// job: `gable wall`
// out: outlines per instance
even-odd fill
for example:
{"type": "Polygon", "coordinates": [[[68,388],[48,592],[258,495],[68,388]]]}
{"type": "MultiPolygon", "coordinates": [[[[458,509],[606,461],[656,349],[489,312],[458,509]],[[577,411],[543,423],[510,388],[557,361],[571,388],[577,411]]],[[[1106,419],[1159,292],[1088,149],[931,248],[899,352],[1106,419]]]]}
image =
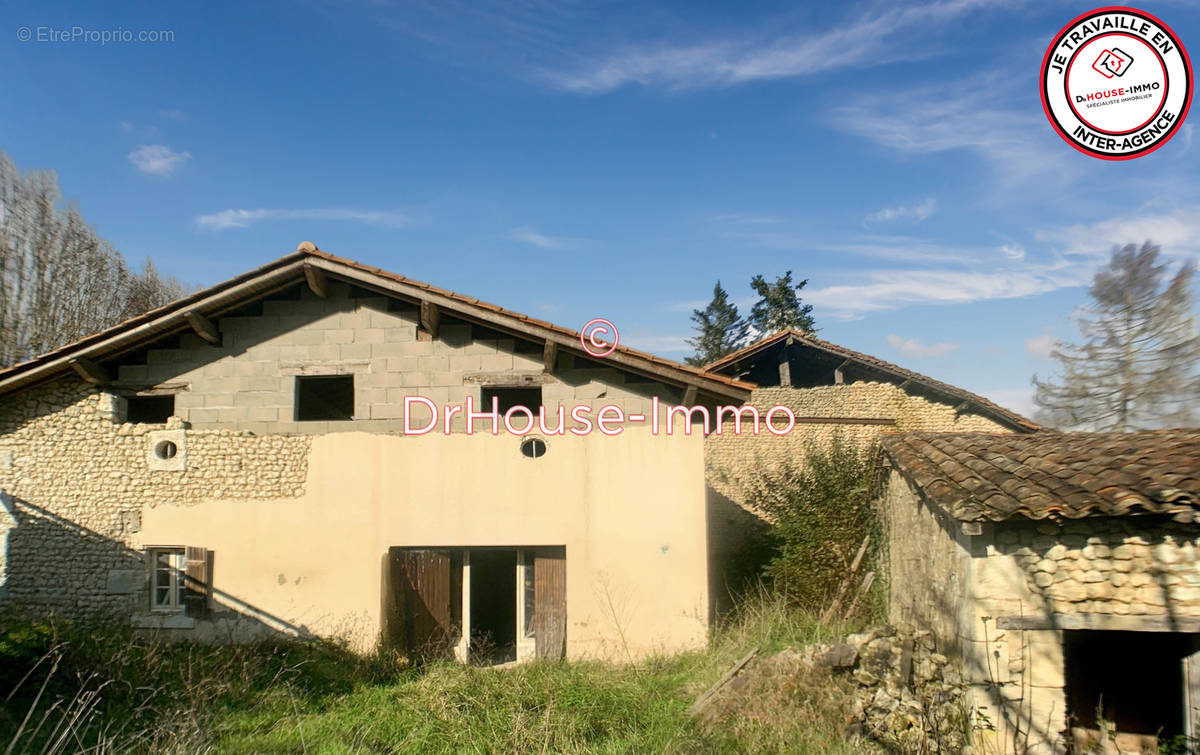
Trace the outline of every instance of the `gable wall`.
{"type": "MultiPolygon", "coordinates": [[[[130,384],[187,383],[189,389],[176,395],[176,414],[196,428],[217,427],[266,433],[318,433],[338,431],[401,432],[405,396],[425,396],[440,406],[463,403],[470,395],[478,407],[480,395],[479,373],[512,374],[516,385],[518,376],[543,372],[542,354],[516,354],[513,338],[471,340],[469,325],[443,324],[435,340],[418,340],[416,312],[389,312],[386,298],[349,298],[347,284],[330,282],[328,299],[320,299],[304,288],[301,300],[264,301],[262,317],[220,317],[223,345],[214,348],[193,334],[183,335],[180,348],[149,350],[145,364],[121,366],[118,381],[130,384]],[[294,387],[296,374],[341,374],[354,373],[356,408],[352,429],[346,422],[294,422],[294,387]]],[[[562,355],[554,376],[543,387],[543,400],[549,413],[562,403],[569,409],[576,404],[621,406],[626,413],[648,413],[651,395],[678,400],[679,389],[652,382],[626,384],[623,372],[608,367],[574,367],[571,355],[562,355]]],[[[429,416],[418,406],[413,421],[422,425],[429,416]]],[[[461,431],[465,424],[458,418],[451,429],[461,431]]]]}

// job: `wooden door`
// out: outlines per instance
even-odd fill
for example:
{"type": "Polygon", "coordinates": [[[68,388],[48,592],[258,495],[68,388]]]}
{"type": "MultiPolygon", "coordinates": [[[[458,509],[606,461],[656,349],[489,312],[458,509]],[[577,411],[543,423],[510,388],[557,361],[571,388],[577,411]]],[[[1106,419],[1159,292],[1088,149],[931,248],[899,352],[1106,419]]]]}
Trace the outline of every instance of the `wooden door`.
{"type": "Polygon", "coordinates": [[[393,582],[404,635],[403,645],[411,658],[424,658],[446,654],[456,638],[454,595],[451,552],[447,550],[427,549],[393,549],[392,554],[393,582]]]}
{"type": "Polygon", "coordinates": [[[566,625],[566,571],[565,554],[561,549],[538,549],[534,561],[534,615],[533,620],[536,654],[537,658],[562,659],[565,653],[566,625]]]}
{"type": "Polygon", "coordinates": [[[1192,643],[1192,652],[1183,659],[1184,707],[1185,720],[1184,725],[1184,733],[1194,748],[1200,739],[1200,638],[1193,636],[1192,643]]]}

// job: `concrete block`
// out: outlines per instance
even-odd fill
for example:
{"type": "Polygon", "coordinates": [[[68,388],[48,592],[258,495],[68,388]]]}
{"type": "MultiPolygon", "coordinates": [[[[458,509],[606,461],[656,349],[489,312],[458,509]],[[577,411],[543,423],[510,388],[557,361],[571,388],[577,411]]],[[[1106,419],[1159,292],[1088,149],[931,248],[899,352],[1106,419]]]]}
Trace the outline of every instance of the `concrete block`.
{"type": "Polygon", "coordinates": [[[339,351],[337,358],[344,360],[369,360],[371,357],[371,344],[367,343],[352,343],[348,344],[342,344],[336,347],[339,351]]]}
{"type": "Polygon", "coordinates": [[[436,355],[423,356],[418,359],[417,369],[429,372],[445,372],[450,370],[449,361],[449,357],[444,354],[434,354],[436,355]]]}
{"type": "Polygon", "coordinates": [[[407,344],[398,342],[372,343],[370,354],[373,360],[388,358],[404,357],[407,353],[407,344]]]}
{"type": "Polygon", "coordinates": [[[414,324],[402,321],[385,328],[385,342],[415,342],[416,338],[416,328],[414,324]]]}
{"type": "Polygon", "coordinates": [[[384,338],[385,330],[376,328],[366,328],[355,331],[355,338],[353,342],[363,344],[380,344],[384,343],[384,338]]]}
{"type": "Polygon", "coordinates": [[[481,356],[481,371],[497,371],[514,370],[514,365],[513,355],[509,354],[493,353],[481,356]]]}

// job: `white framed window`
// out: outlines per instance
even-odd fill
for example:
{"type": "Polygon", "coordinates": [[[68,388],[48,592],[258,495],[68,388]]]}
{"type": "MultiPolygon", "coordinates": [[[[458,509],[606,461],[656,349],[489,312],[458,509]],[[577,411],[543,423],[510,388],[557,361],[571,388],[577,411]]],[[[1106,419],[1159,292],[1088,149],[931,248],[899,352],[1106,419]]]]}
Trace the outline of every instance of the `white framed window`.
{"type": "Polygon", "coordinates": [[[156,611],[171,612],[183,611],[185,606],[184,598],[186,566],[185,557],[185,549],[181,547],[150,548],[151,568],[151,608],[156,611]]]}

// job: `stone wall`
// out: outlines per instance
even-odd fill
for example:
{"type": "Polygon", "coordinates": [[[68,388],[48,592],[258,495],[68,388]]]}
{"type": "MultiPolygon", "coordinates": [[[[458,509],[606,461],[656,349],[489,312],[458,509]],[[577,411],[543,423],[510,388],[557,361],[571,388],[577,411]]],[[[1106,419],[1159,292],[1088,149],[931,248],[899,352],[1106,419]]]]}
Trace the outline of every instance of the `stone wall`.
{"type": "MultiPolygon", "coordinates": [[[[229,430],[184,430],[176,421],[168,431],[164,427],[115,423],[120,400],[73,379],[64,379],[5,397],[0,404],[0,490],[4,490],[4,510],[0,512],[0,599],[73,614],[112,610],[126,615],[147,610],[149,604],[140,534],[143,510],[160,506],[191,506],[211,498],[242,499],[288,499],[304,493],[310,437],[260,436],[229,430]],[[185,460],[180,471],[154,470],[152,448],[156,432],[182,433],[179,453],[185,460]]],[[[186,545],[192,543],[152,543],[156,545],[186,545]]]]}
{"type": "Polygon", "coordinates": [[[830,418],[828,423],[798,423],[792,432],[779,436],[768,433],[764,427],[758,437],[744,431],[737,436],[728,433],[709,437],[705,446],[709,482],[717,493],[753,509],[753,502],[744,500],[745,480],[763,469],[804,460],[808,447],[828,445],[836,435],[857,446],[867,447],[883,433],[907,431],[949,431],[1006,432],[1007,428],[987,418],[971,412],[957,413],[952,405],[935,402],[910,394],[890,383],[860,382],[803,389],[783,387],[760,388],[754,391],[749,402],[765,414],[768,409],[777,405],[789,407],[797,417],[830,418]],[[840,419],[887,420],[882,424],[860,424],[835,421],[840,419]]]}
{"type": "Polygon", "coordinates": [[[1031,733],[1032,751],[1051,752],[1061,746],[1066,720],[1063,632],[1058,629],[1014,630],[997,627],[999,617],[1045,618],[1046,626],[1061,625],[1075,617],[1093,628],[1139,630],[1141,620],[1158,621],[1174,616],[1200,617],[1200,534],[1194,525],[1176,524],[1158,517],[1135,516],[1115,518],[1092,517],[1061,523],[1021,520],[995,524],[985,529],[970,565],[971,612],[963,618],[964,660],[974,672],[976,708],[993,721],[1002,722],[997,738],[1010,739],[1014,730],[1031,733]]]}
{"type": "Polygon", "coordinates": [[[933,630],[942,651],[951,652],[959,648],[959,630],[960,614],[967,598],[963,570],[968,553],[958,541],[956,524],[919,498],[898,471],[892,470],[880,510],[886,540],[884,560],[886,564],[889,620],[906,631],[933,630]]]}

